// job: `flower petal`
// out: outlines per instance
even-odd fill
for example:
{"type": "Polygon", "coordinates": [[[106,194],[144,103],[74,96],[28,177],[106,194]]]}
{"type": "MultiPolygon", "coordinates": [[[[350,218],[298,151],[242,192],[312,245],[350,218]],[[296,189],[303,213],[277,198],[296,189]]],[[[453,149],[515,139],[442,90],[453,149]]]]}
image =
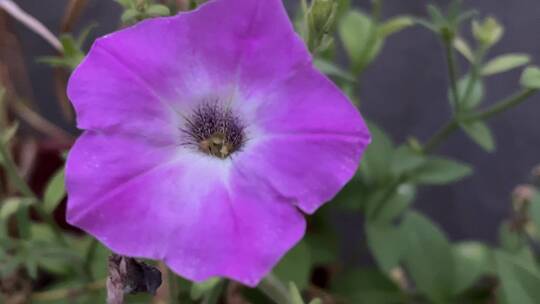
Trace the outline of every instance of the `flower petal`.
{"type": "Polygon", "coordinates": [[[238,160],[246,174],[252,174],[264,179],[279,193],[286,197],[294,198],[297,204],[304,212],[312,213],[324,203],[330,200],[352,177],[357,169],[360,158],[370,139],[369,132],[358,111],[330,81],[310,66],[297,72],[294,76],[275,87],[273,91],[260,91],[261,96],[251,96],[260,104],[251,114],[250,121],[255,121],[259,129],[252,141],[238,160]]]}
{"type": "Polygon", "coordinates": [[[273,191],[265,191],[259,186],[237,174],[232,163],[189,152],[180,153],[170,149],[149,147],[122,137],[87,132],[78,141],[69,156],[67,167],[67,183],[69,196],[68,221],[90,233],[114,251],[120,254],[164,260],[177,273],[191,280],[200,281],[216,276],[228,277],[253,287],[303,235],[305,227],[303,216],[288,202],[281,197],[272,196],[273,191]],[[108,149],[112,144],[126,149],[108,149]]]}
{"type": "Polygon", "coordinates": [[[76,109],[79,128],[96,130],[114,127],[115,131],[142,132],[158,137],[160,129],[167,130],[163,136],[174,137],[174,130],[169,126],[178,126],[178,113],[184,113],[203,99],[222,98],[232,98],[240,85],[249,91],[288,75],[295,67],[309,62],[310,57],[302,42],[294,32],[280,0],[214,0],[191,12],[172,17],[149,19],[131,27],[108,35],[96,40],[87,57],[74,72],[68,85],[68,94],[76,109]],[[268,60],[268,55],[272,56],[281,60],[268,60]],[[151,124],[151,130],[145,127],[151,124]]]}

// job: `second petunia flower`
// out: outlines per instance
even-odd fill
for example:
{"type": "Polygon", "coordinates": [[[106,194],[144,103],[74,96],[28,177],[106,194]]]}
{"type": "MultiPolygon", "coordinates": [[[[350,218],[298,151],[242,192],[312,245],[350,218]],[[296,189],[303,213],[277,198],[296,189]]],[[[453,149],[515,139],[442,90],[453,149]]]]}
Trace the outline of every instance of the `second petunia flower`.
{"type": "Polygon", "coordinates": [[[77,112],[78,127],[85,130],[70,152],[66,172],[68,195],[68,221],[90,233],[118,254],[162,260],[178,274],[192,280],[199,281],[215,276],[229,277],[253,287],[305,233],[305,220],[302,212],[310,214],[334,196],[354,176],[362,153],[371,138],[359,112],[330,81],[313,67],[311,57],[300,38],[295,33],[280,0],[213,0],[194,11],[173,17],[152,19],[98,39],[87,56],[70,78],[68,94],[77,112]]]}

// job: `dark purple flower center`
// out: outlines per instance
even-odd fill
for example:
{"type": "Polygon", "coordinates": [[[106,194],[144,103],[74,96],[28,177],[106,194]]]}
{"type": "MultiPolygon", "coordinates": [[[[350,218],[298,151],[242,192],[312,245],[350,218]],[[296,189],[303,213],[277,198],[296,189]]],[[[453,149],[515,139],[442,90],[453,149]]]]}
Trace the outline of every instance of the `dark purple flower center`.
{"type": "Polygon", "coordinates": [[[228,108],[223,106],[216,102],[212,103],[204,103],[195,110],[189,118],[187,116],[185,125],[182,129],[186,135],[185,144],[195,147],[200,151],[219,158],[224,159],[241,148],[245,140],[244,127],[239,118],[228,108]]]}

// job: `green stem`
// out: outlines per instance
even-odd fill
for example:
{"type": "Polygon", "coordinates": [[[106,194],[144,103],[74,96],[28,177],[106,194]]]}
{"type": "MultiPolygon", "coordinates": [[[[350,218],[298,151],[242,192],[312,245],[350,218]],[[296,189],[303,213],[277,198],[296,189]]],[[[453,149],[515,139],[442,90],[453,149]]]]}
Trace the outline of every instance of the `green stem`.
{"type": "Polygon", "coordinates": [[[279,279],[272,274],[269,274],[261,281],[257,288],[269,298],[273,301],[278,304],[287,304],[291,303],[289,293],[287,289],[279,279]]]}
{"type": "Polygon", "coordinates": [[[0,139],[0,154],[4,162],[4,167],[6,172],[9,179],[15,186],[21,194],[27,197],[32,199],[37,203],[33,205],[41,218],[49,225],[53,232],[55,237],[60,244],[67,247],[67,243],[62,234],[58,226],[50,214],[49,214],[42,209],[42,204],[38,197],[28,185],[24,179],[19,175],[18,170],[4,142],[0,139]]]}
{"type": "Polygon", "coordinates": [[[428,140],[424,146],[423,151],[426,153],[430,153],[435,149],[455,131],[459,128],[459,121],[471,121],[486,120],[491,118],[496,115],[506,111],[524,102],[528,98],[539,91],[536,89],[525,89],[507,98],[496,103],[492,106],[485,110],[478,112],[459,118],[454,118],[444,126],[428,140]]]}
{"type": "Polygon", "coordinates": [[[463,96],[459,96],[458,99],[459,103],[458,104],[459,106],[467,104],[472,94],[474,87],[480,76],[480,70],[486,50],[484,47],[480,47],[474,56],[474,61],[472,66],[472,70],[463,96]]]}
{"type": "Polygon", "coordinates": [[[456,62],[455,55],[452,44],[452,39],[443,39],[443,42],[445,49],[448,71],[450,86],[452,96],[451,100],[454,110],[458,109],[459,101],[459,96],[457,88],[457,67],[456,62]]]}
{"type": "Polygon", "coordinates": [[[459,125],[456,119],[453,119],[445,125],[430,138],[425,144],[423,149],[424,153],[429,153],[431,152],[437,147],[445,140],[446,140],[448,136],[458,129],[459,125]]]}
{"type": "Polygon", "coordinates": [[[174,304],[178,303],[179,299],[179,289],[177,277],[172,270],[168,269],[167,268],[168,279],[169,295],[170,299],[170,303],[174,304]]]}
{"type": "Polygon", "coordinates": [[[92,281],[94,278],[92,271],[92,265],[98,245],[98,243],[96,239],[92,238],[84,257],[83,267],[84,273],[85,276],[88,281],[92,281]]]}
{"type": "Polygon", "coordinates": [[[525,89],[507,98],[480,112],[475,113],[465,117],[464,120],[472,121],[477,120],[486,120],[491,118],[496,115],[506,111],[522,103],[531,96],[538,92],[538,89],[525,89]]]}
{"type": "Polygon", "coordinates": [[[32,300],[39,301],[55,301],[55,302],[66,299],[70,299],[70,301],[74,301],[74,299],[87,293],[101,290],[105,288],[106,279],[102,279],[97,281],[92,282],[80,287],[70,288],[64,288],[46,291],[33,293],[32,296],[32,300]]]}

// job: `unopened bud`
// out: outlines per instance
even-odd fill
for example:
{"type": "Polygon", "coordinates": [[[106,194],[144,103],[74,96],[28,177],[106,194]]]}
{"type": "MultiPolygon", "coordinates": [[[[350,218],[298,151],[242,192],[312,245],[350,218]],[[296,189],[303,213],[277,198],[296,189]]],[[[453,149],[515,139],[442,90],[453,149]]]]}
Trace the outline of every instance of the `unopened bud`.
{"type": "Polygon", "coordinates": [[[512,196],[515,208],[519,210],[527,203],[531,201],[534,196],[535,192],[534,188],[530,185],[518,185],[514,190],[512,196]]]}
{"type": "Polygon", "coordinates": [[[310,50],[313,51],[317,49],[325,49],[331,42],[331,37],[329,34],[334,30],[336,23],[336,16],[338,8],[338,3],[334,0],[313,0],[313,1],[306,15],[308,31],[308,45],[310,50]]]}
{"type": "Polygon", "coordinates": [[[480,23],[476,21],[473,21],[472,26],[472,30],[473,34],[477,41],[479,41],[483,46],[490,47],[497,43],[501,38],[504,32],[504,29],[495,18],[491,17],[487,17],[484,21],[480,23]]]}
{"type": "Polygon", "coordinates": [[[334,27],[336,22],[337,2],[334,0],[314,0],[308,12],[308,22],[310,29],[318,33],[327,33],[331,31],[334,27]]]}

